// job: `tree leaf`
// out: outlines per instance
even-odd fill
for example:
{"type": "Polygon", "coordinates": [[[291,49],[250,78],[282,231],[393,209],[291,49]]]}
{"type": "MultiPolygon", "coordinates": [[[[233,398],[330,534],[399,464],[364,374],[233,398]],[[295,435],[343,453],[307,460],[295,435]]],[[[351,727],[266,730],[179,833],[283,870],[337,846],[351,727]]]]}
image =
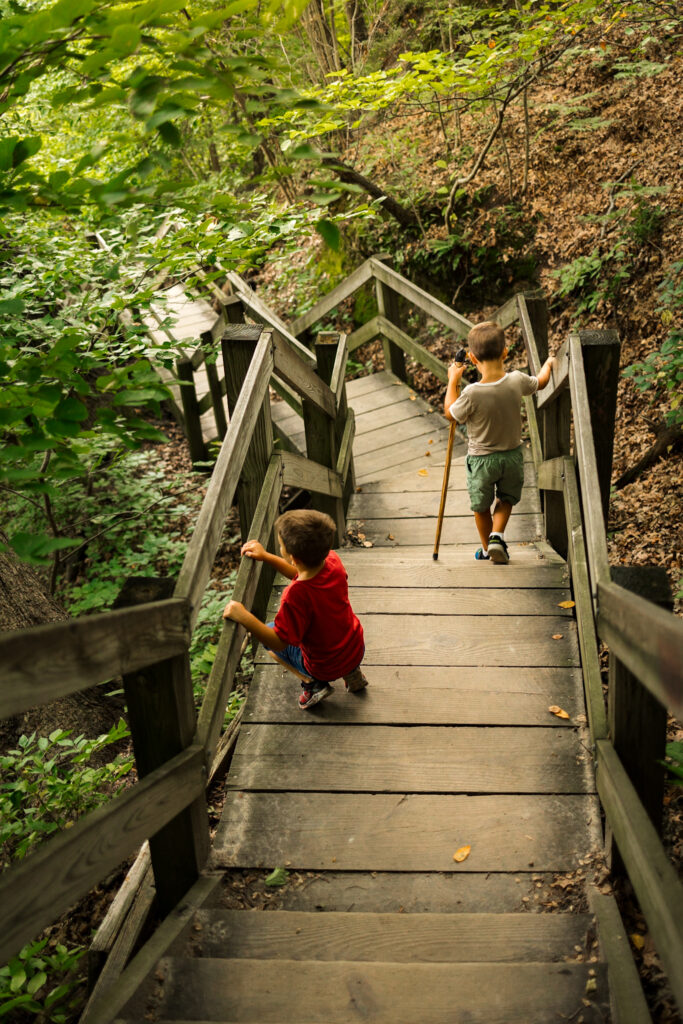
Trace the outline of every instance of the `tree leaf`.
{"type": "Polygon", "coordinates": [[[466,845],[459,848],[453,855],[453,860],[458,863],[465,861],[469,857],[471,850],[471,845],[466,845]]]}
{"type": "Polygon", "coordinates": [[[316,224],[316,229],[328,246],[335,251],[339,251],[341,237],[338,227],[330,221],[325,219],[320,219],[316,224]]]}
{"type": "Polygon", "coordinates": [[[283,867],[276,867],[265,880],[265,885],[272,887],[281,886],[287,883],[289,872],[283,867]]]}
{"type": "Polygon", "coordinates": [[[562,719],[569,719],[570,717],[568,713],[557,705],[553,705],[548,708],[549,712],[562,719]]]}

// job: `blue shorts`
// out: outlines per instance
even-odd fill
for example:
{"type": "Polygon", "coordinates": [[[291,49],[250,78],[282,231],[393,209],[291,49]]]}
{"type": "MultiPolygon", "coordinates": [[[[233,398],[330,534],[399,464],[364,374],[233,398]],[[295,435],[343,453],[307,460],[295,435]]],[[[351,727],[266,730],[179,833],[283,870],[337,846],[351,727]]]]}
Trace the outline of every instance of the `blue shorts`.
{"type": "MultiPolygon", "coordinates": [[[[299,673],[312,679],[314,682],[322,684],[329,682],[331,680],[321,680],[311,676],[304,663],[302,650],[299,646],[293,645],[289,645],[280,651],[275,651],[263,645],[265,649],[274,655],[279,660],[299,673]]],[[[272,629],[274,628],[274,621],[266,624],[272,629]]]]}

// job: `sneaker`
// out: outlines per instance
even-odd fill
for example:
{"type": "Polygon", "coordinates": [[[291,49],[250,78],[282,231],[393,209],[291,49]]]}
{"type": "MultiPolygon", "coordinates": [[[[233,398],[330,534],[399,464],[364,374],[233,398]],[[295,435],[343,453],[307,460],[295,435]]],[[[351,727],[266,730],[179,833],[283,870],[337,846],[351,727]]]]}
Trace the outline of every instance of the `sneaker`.
{"type": "Polygon", "coordinates": [[[496,564],[509,564],[509,559],[508,546],[502,537],[490,536],[488,544],[489,558],[496,564]]]}
{"type": "Polygon", "coordinates": [[[347,692],[357,692],[363,689],[368,685],[368,681],[359,667],[344,677],[344,681],[347,692]]]}
{"type": "Polygon", "coordinates": [[[299,698],[298,702],[300,709],[304,710],[316,704],[330,695],[334,692],[333,687],[328,684],[324,684],[316,688],[304,688],[299,698]]]}
{"type": "Polygon", "coordinates": [[[476,551],[474,557],[477,560],[489,560],[490,556],[488,553],[486,554],[483,553],[483,548],[479,547],[476,551]]]}

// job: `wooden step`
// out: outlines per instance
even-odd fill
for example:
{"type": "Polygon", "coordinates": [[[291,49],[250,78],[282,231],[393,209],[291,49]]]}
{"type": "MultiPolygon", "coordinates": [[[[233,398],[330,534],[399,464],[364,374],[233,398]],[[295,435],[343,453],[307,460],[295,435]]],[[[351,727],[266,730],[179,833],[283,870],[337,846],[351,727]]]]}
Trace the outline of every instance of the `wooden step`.
{"type": "Polygon", "coordinates": [[[192,954],[202,957],[323,961],[434,963],[533,962],[576,961],[577,945],[585,956],[594,936],[593,917],[581,914],[436,914],[261,912],[201,909],[175,943],[170,955],[178,955],[190,937],[192,954]]]}
{"type": "MultiPolygon", "coordinates": [[[[398,614],[376,614],[365,616],[363,624],[366,648],[364,665],[468,666],[573,667],[580,664],[575,625],[558,615],[518,616],[501,617],[488,625],[476,616],[429,615],[425,616],[398,614]]],[[[261,663],[271,659],[261,647],[256,660],[261,663]]]]}
{"type": "Polygon", "coordinates": [[[313,726],[304,727],[299,724],[243,724],[226,783],[232,789],[387,793],[582,793],[594,790],[590,758],[578,734],[570,729],[508,727],[376,726],[369,728],[316,722],[313,726]]]}
{"type": "Polygon", "coordinates": [[[569,871],[577,868],[579,860],[591,856],[597,847],[600,818],[596,798],[590,795],[461,795],[243,792],[227,792],[222,817],[214,839],[214,867],[273,867],[290,864],[296,870],[485,872],[510,871],[569,871]],[[471,845],[471,855],[462,863],[453,862],[453,853],[464,845],[471,845]]]}
{"type": "MultiPolygon", "coordinates": [[[[508,616],[558,615],[571,621],[573,617],[573,607],[563,608],[562,603],[572,602],[570,589],[492,588],[481,587],[431,588],[427,585],[429,581],[425,578],[423,587],[417,588],[394,586],[349,586],[349,599],[356,615],[377,614],[388,611],[404,614],[409,614],[419,608],[420,615],[442,615],[446,613],[455,615],[508,616]]],[[[284,585],[274,587],[269,606],[269,615],[273,617],[279,607],[284,585]]]]}
{"type": "Polygon", "coordinates": [[[585,723],[582,682],[579,669],[563,668],[521,668],[439,667],[438,673],[420,666],[374,666],[367,672],[371,685],[359,694],[349,695],[340,687],[333,697],[315,705],[305,717],[297,705],[299,690],[298,682],[288,671],[271,662],[257,666],[249,690],[244,722],[288,722],[303,724],[307,721],[372,725],[413,725],[417,718],[424,725],[520,725],[565,728],[585,723]],[[549,706],[559,706],[570,715],[567,721],[548,712],[549,706]]]}
{"type": "MultiPolygon", "coordinates": [[[[438,511],[438,503],[431,507],[431,515],[418,518],[369,518],[357,519],[351,516],[347,520],[347,529],[355,533],[361,532],[376,547],[388,547],[395,548],[404,545],[429,546],[432,550],[435,540],[438,511]]],[[[441,543],[444,547],[451,544],[471,544],[471,558],[480,542],[472,514],[455,515],[447,505],[442,527],[441,543]]],[[[532,542],[542,538],[542,519],[540,514],[519,512],[512,515],[505,532],[505,538],[510,548],[510,557],[513,562],[516,555],[515,543],[532,542]]],[[[509,566],[497,566],[490,563],[481,568],[505,569],[509,566]]]]}
{"type": "MultiPolygon", "coordinates": [[[[448,1022],[474,1024],[545,1024],[562,1018],[575,1020],[583,1011],[584,1019],[596,1022],[607,1018],[607,987],[605,966],[573,963],[424,963],[414,964],[301,961],[297,960],[261,961],[245,959],[228,960],[209,958],[187,959],[163,958],[155,972],[157,993],[149,1005],[157,1019],[271,1024],[358,1024],[444,1024],[448,1022]]],[[[128,1006],[142,1020],[146,1004],[140,998],[128,1006]]]]}

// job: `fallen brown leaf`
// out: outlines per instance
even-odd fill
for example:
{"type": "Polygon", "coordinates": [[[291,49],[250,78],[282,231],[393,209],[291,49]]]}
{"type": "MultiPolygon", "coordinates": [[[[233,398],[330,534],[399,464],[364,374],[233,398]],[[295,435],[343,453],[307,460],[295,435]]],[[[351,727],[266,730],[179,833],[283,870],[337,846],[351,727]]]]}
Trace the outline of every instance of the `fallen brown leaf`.
{"type": "Polygon", "coordinates": [[[563,634],[553,634],[551,639],[558,640],[563,638],[563,634]]]}
{"type": "Polygon", "coordinates": [[[558,606],[559,607],[567,609],[570,608],[575,607],[575,602],[571,600],[567,600],[559,603],[558,606]]]}
{"type": "Polygon", "coordinates": [[[569,719],[570,717],[568,713],[563,709],[555,705],[551,705],[553,706],[549,706],[548,711],[553,714],[560,718],[565,719],[569,719]]]}
{"type": "Polygon", "coordinates": [[[425,477],[428,476],[428,470],[424,468],[423,468],[419,470],[418,471],[418,475],[425,477]]]}
{"type": "Polygon", "coordinates": [[[467,859],[471,851],[471,846],[467,845],[458,849],[453,855],[453,860],[458,863],[462,862],[467,859]]]}
{"type": "Polygon", "coordinates": [[[374,546],[373,542],[366,540],[362,541],[362,546],[366,548],[370,548],[374,546]]]}

